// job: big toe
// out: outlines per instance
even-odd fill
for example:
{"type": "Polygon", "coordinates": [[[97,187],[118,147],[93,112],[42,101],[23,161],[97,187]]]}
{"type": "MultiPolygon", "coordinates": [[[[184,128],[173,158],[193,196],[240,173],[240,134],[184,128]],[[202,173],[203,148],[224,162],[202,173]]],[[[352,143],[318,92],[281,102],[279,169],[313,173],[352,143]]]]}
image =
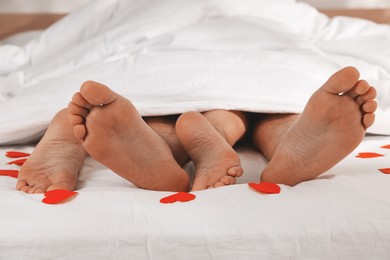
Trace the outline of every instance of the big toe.
{"type": "Polygon", "coordinates": [[[87,81],[82,84],[82,85],[80,89],[80,92],[83,97],[86,101],[92,105],[98,106],[99,105],[104,105],[112,103],[117,97],[118,95],[109,88],[106,86],[100,83],[92,81],[87,81]]]}
{"type": "Polygon", "coordinates": [[[345,92],[353,88],[358,81],[360,76],[359,72],[356,68],[352,67],[346,67],[342,69],[333,74],[328,80],[321,88],[322,89],[328,92],[333,94],[337,94],[345,92]]]}

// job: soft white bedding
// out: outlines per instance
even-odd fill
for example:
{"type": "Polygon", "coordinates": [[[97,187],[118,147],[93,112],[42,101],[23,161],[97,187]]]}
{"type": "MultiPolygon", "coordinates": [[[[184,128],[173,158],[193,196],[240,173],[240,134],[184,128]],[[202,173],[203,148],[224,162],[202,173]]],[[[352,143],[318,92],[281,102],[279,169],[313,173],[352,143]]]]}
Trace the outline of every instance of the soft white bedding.
{"type": "MultiPolygon", "coordinates": [[[[214,108],[239,109],[256,112],[300,112],[311,93],[322,84],[331,73],[346,65],[354,65],[360,69],[363,77],[377,87],[379,108],[376,125],[369,130],[373,133],[390,134],[390,27],[362,20],[341,17],[330,20],[310,7],[290,0],[196,0],[125,0],[96,0],[86,7],[69,15],[26,46],[0,45],[0,143],[7,144],[0,147],[0,169],[19,169],[9,165],[4,153],[8,150],[33,151],[34,145],[10,146],[11,143],[22,143],[40,136],[55,113],[66,105],[81,83],[90,79],[105,83],[133,101],[143,115],[153,115],[179,113],[188,110],[204,110],[214,108]]],[[[247,147],[238,148],[245,172],[236,185],[194,193],[198,197],[189,203],[161,204],[158,200],[171,193],[140,190],[89,158],[83,167],[77,189],[79,193],[72,201],[58,205],[46,205],[41,202],[43,195],[29,195],[15,190],[16,179],[0,176],[0,259],[257,259],[390,259],[390,175],[382,174],[379,169],[390,168],[390,150],[379,147],[390,144],[389,136],[368,136],[352,154],[332,169],[315,180],[290,187],[281,185],[281,194],[264,196],[248,188],[246,182],[258,182],[260,173],[266,162],[262,155],[247,147]],[[355,158],[358,152],[377,152],[385,156],[371,159],[355,158]]]]}
{"type": "MultiPolygon", "coordinates": [[[[81,172],[77,190],[79,194],[72,201],[57,205],[48,205],[41,202],[43,195],[29,195],[15,190],[16,179],[0,176],[0,259],[97,259],[197,259],[257,259],[390,259],[390,175],[381,173],[378,169],[390,168],[390,149],[379,148],[390,143],[390,137],[371,136],[367,138],[351,155],[331,170],[314,180],[291,187],[281,185],[281,194],[264,195],[251,190],[246,183],[258,181],[260,171],[266,163],[260,154],[246,148],[239,149],[245,172],[238,185],[196,192],[196,199],[186,203],[162,204],[158,200],[171,193],[140,190],[89,158],[81,172]],[[354,157],[360,152],[375,152],[386,155],[378,158],[364,159],[354,157]]],[[[5,150],[16,149],[32,152],[33,146],[18,147],[4,147],[0,149],[0,168],[19,168],[6,165],[5,150]]]]}
{"type": "Polygon", "coordinates": [[[0,45],[0,143],[17,143],[35,136],[45,129],[53,115],[67,104],[73,94],[83,82],[90,79],[105,83],[134,102],[142,115],[174,114],[189,110],[205,110],[215,108],[238,109],[256,112],[300,112],[309,97],[333,72],[347,65],[355,65],[361,72],[363,77],[378,88],[378,109],[376,125],[369,130],[374,133],[390,134],[390,26],[375,24],[364,20],[340,17],[329,19],[307,5],[289,0],[247,0],[243,1],[227,0],[140,0],[134,1],[116,0],[110,1],[98,0],[71,14],[44,32],[40,38],[23,47],[12,45],[0,45]]]}

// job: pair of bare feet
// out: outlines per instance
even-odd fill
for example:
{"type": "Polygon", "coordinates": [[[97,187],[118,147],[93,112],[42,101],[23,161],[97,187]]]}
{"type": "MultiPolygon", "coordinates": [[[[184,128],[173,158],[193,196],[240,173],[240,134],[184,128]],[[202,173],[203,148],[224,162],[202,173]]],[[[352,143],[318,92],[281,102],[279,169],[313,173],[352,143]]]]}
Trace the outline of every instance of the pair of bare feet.
{"type": "MultiPolygon", "coordinates": [[[[224,129],[213,124],[207,116],[194,112],[183,113],[174,124],[168,124],[168,132],[147,124],[130,101],[112,91],[106,86],[93,82],[86,82],[74,96],[67,109],[59,112],[53,120],[46,133],[30,157],[20,170],[17,189],[29,193],[38,193],[54,189],[75,189],[79,172],[87,153],[125,179],[144,189],[175,191],[187,191],[189,187],[189,177],[181,167],[188,156],[194,161],[196,169],[193,191],[233,184],[236,178],[243,174],[239,158],[232,147],[237,138],[232,141],[224,129]]],[[[313,94],[301,115],[269,115],[256,122],[252,142],[271,161],[261,175],[261,180],[290,185],[313,179],[332,167],[354,150],[363,139],[366,129],[372,125],[377,105],[375,101],[376,90],[363,80],[359,80],[359,72],[350,66],[334,74],[326,83],[313,94]]],[[[225,127],[229,128],[230,122],[226,121],[225,127]]]]}

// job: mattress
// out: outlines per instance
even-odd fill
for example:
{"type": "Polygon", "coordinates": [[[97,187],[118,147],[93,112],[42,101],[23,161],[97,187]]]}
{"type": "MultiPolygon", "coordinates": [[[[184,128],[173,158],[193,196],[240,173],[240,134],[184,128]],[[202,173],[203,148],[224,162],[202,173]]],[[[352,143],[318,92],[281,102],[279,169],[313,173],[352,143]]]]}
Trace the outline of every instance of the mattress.
{"type": "MultiPolygon", "coordinates": [[[[82,169],[77,188],[78,195],[66,203],[54,205],[42,204],[43,194],[27,194],[15,190],[16,179],[9,177],[0,177],[0,259],[191,259],[387,259],[390,255],[390,188],[390,176],[378,170],[390,168],[390,149],[380,148],[390,143],[390,137],[368,136],[355,151],[332,169],[311,181],[301,183],[293,187],[282,185],[280,194],[263,194],[250,189],[247,182],[259,182],[259,174],[267,162],[261,154],[246,146],[237,147],[244,169],[244,175],[237,180],[238,184],[215,189],[193,192],[196,196],[195,200],[183,203],[161,204],[160,199],[172,194],[168,192],[147,191],[137,188],[88,157],[82,169]],[[378,153],[384,156],[372,158],[356,158],[362,152],[378,153]]],[[[5,151],[14,150],[31,152],[34,146],[1,147],[0,154],[1,169],[19,169],[6,164],[11,159],[4,157],[5,151]]],[[[186,168],[191,177],[193,168],[190,163],[186,168]]]]}

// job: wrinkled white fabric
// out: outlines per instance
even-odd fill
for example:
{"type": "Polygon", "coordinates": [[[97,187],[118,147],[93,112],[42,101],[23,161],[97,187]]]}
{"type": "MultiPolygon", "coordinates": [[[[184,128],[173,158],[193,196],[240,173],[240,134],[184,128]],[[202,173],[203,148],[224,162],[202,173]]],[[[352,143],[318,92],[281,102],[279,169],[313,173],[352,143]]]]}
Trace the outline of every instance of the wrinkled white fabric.
{"type": "MultiPolygon", "coordinates": [[[[78,194],[74,199],[63,204],[49,205],[42,203],[43,194],[28,194],[15,190],[16,179],[0,176],[0,259],[20,259],[39,260],[46,259],[79,260],[92,259],[96,260],[159,259],[179,260],[188,259],[192,260],[225,259],[229,260],[290,259],[352,259],[357,260],[378,259],[390,259],[390,201],[389,176],[377,170],[389,166],[390,150],[379,147],[390,143],[390,136],[370,136],[349,156],[332,169],[315,180],[299,184],[293,188],[281,184],[281,194],[267,195],[258,193],[249,188],[246,182],[258,182],[260,173],[266,162],[260,154],[248,149],[238,149],[245,175],[237,180],[238,184],[194,193],[197,199],[186,203],[161,204],[158,200],[173,193],[148,191],[137,188],[88,157],[80,174],[77,190],[78,194]],[[386,156],[366,160],[354,157],[360,152],[377,152],[386,156]]],[[[34,147],[0,147],[0,155],[8,150],[21,150],[31,152],[34,147]]],[[[19,169],[6,163],[11,159],[0,156],[0,168],[19,169]]]]}
{"type": "Polygon", "coordinates": [[[376,123],[369,131],[373,133],[390,134],[390,26],[377,24],[364,20],[341,17],[330,19],[309,6],[292,0],[161,0],[97,0],[64,18],[49,28],[37,39],[22,47],[6,45],[0,46],[0,143],[19,143],[36,137],[46,128],[55,113],[66,106],[74,93],[85,80],[92,80],[102,82],[131,100],[143,116],[172,114],[192,110],[204,110],[220,108],[272,113],[301,112],[308,98],[330,75],[344,66],[353,65],[361,71],[362,77],[377,87],[379,108],[376,123]]]}

